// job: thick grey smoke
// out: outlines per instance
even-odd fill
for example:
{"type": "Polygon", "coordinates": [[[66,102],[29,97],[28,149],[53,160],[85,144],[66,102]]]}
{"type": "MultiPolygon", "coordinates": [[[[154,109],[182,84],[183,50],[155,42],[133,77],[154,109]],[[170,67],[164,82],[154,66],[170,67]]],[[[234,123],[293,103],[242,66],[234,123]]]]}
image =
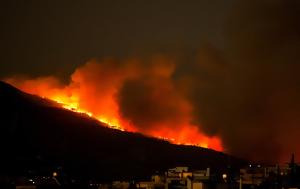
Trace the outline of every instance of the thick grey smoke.
{"type": "Polygon", "coordinates": [[[190,96],[194,105],[195,120],[201,124],[203,130],[210,134],[216,134],[220,135],[227,150],[234,154],[258,160],[274,160],[287,161],[290,154],[295,151],[300,159],[300,148],[298,139],[300,135],[300,56],[300,2],[293,0],[258,0],[256,1],[243,1],[235,7],[234,12],[229,18],[226,30],[227,42],[226,50],[221,53],[213,49],[201,51],[196,65],[198,72],[191,76],[194,85],[190,96]]]}
{"type": "MultiPolygon", "coordinates": [[[[294,152],[300,157],[300,149],[298,139],[300,135],[300,58],[300,2],[293,0],[252,0],[240,2],[234,7],[233,12],[229,17],[225,30],[227,42],[225,50],[219,50],[209,45],[205,45],[200,49],[196,56],[176,63],[176,69],[173,75],[173,83],[179,86],[184,85],[187,90],[183,90],[192,104],[193,124],[199,126],[202,131],[211,136],[220,136],[226,151],[230,153],[255,160],[270,161],[287,161],[290,154],[294,152]]],[[[149,100],[155,88],[163,94],[167,92],[159,89],[159,84],[149,85],[144,80],[126,83],[120,93],[120,104],[121,110],[126,117],[136,121],[138,126],[144,123],[152,123],[148,119],[153,120],[167,117],[171,119],[182,113],[172,111],[172,104],[166,94],[159,100],[149,100]],[[137,108],[131,104],[140,104],[137,108]]]]}

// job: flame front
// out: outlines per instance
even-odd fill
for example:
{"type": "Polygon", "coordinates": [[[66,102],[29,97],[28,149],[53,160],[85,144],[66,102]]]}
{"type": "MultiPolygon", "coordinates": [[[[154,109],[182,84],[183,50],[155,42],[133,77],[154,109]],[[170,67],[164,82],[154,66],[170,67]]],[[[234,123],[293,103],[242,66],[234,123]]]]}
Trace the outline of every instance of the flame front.
{"type": "Polygon", "coordinates": [[[223,150],[221,141],[219,137],[209,137],[201,132],[198,125],[191,124],[193,107],[184,94],[185,89],[173,82],[172,76],[176,67],[172,61],[166,58],[158,57],[152,61],[149,65],[145,66],[135,59],[119,63],[113,60],[105,60],[99,63],[95,61],[91,61],[79,68],[72,74],[70,83],[65,85],[60,83],[55,77],[44,77],[33,79],[22,79],[15,77],[7,78],[6,81],[20,89],[26,92],[50,99],[60,103],[62,107],[75,112],[83,113],[100,121],[112,128],[124,131],[138,132],[158,138],[169,141],[176,144],[193,145],[214,149],[219,151],[223,150]]]}
{"type": "Polygon", "coordinates": [[[48,97],[44,97],[44,98],[48,98],[62,105],[60,106],[62,107],[69,110],[74,112],[81,113],[85,114],[96,119],[110,127],[116,129],[124,131],[125,129],[120,125],[119,120],[115,118],[111,118],[103,116],[93,115],[93,113],[87,110],[80,108],[80,106],[78,102],[80,100],[77,98],[71,98],[73,97],[67,98],[69,97],[64,96],[64,94],[59,95],[61,96],[48,97]]]}

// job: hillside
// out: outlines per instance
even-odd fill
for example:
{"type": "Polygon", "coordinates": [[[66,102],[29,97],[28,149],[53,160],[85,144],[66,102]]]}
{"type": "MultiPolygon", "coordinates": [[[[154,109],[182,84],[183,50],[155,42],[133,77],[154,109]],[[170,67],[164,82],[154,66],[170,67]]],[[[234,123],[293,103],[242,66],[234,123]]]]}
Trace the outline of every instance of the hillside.
{"type": "Polygon", "coordinates": [[[59,169],[66,174],[81,177],[90,177],[107,180],[113,179],[140,178],[144,178],[156,171],[161,171],[176,166],[187,166],[195,168],[204,168],[208,167],[217,168],[220,170],[225,169],[229,164],[233,167],[237,167],[245,162],[241,160],[213,150],[190,146],[182,146],[170,144],[169,142],[149,137],[136,133],[123,132],[118,130],[111,129],[103,126],[104,124],[85,115],[66,110],[61,108],[54,102],[33,95],[27,94],[3,82],[0,82],[0,146],[1,150],[0,163],[0,168],[1,174],[7,175],[38,174],[47,174],[51,171],[59,169]]]}

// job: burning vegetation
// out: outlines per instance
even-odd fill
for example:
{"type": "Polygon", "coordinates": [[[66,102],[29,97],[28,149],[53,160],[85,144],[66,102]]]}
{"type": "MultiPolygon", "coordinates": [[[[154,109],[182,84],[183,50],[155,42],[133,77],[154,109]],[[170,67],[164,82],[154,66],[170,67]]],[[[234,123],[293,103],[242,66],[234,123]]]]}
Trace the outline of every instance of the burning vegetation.
{"type": "Polygon", "coordinates": [[[187,86],[182,84],[182,79],[173,79],[177,66],[175,60],[169,57],[160,56],[156,56],[146,63],[138,59],[131,59],[123,61],[119,61],[114,59],[107,59],[100,61],[93,60],[78,68],[75,71],[71,76],[69,83],[64,84],[55,77],[43,77],[31,79],[16,77],[7,78],[6,81],[24,91],[33,94],[56,101],[61,104],[63,108],[76,112],[84,113],[105,123],[112,128],[124,131],[139,132],[148,135],[166,140],[176,144],[194,145],[217,150],[222,152],[223,148],[219,136],[206,136],[200,129],[201,127],[193,122],[193,107],[187,96],[190,90],[187,86]]]}

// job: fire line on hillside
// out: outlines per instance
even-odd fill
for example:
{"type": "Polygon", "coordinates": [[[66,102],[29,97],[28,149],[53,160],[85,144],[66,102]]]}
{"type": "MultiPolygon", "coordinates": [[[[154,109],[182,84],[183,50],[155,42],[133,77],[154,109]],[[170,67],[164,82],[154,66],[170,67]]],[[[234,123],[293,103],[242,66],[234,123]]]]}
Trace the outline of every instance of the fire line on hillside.
{"type": "Polygon", "coordinates": [[[163,57],[159,57],[146,67],[142,64],[135,60],[128,60],[121,64],[110,60],[106,60],[100,63],[95,61],[92,61],[78,68],[71,76],[71,80],[69,84],[62,84],[56,77],[43,77],[32,79],[27,79],[15,77],[7,78],[7,82],[28,93],[40,96],[58,102],[62,107],[75,112],[83,113],[104,123],[111,128],[123,131],[138,132],[168,141],[175,144],[193,145],[213,149],[219,151],[223,151],[221,140],[218,136],[207,136],[201,131],[199,126],[192,124],[192,116],[193,106],[183,93],[184,89],[172,80],[172,76],[176,66],[171,60],[163,57]]]}

